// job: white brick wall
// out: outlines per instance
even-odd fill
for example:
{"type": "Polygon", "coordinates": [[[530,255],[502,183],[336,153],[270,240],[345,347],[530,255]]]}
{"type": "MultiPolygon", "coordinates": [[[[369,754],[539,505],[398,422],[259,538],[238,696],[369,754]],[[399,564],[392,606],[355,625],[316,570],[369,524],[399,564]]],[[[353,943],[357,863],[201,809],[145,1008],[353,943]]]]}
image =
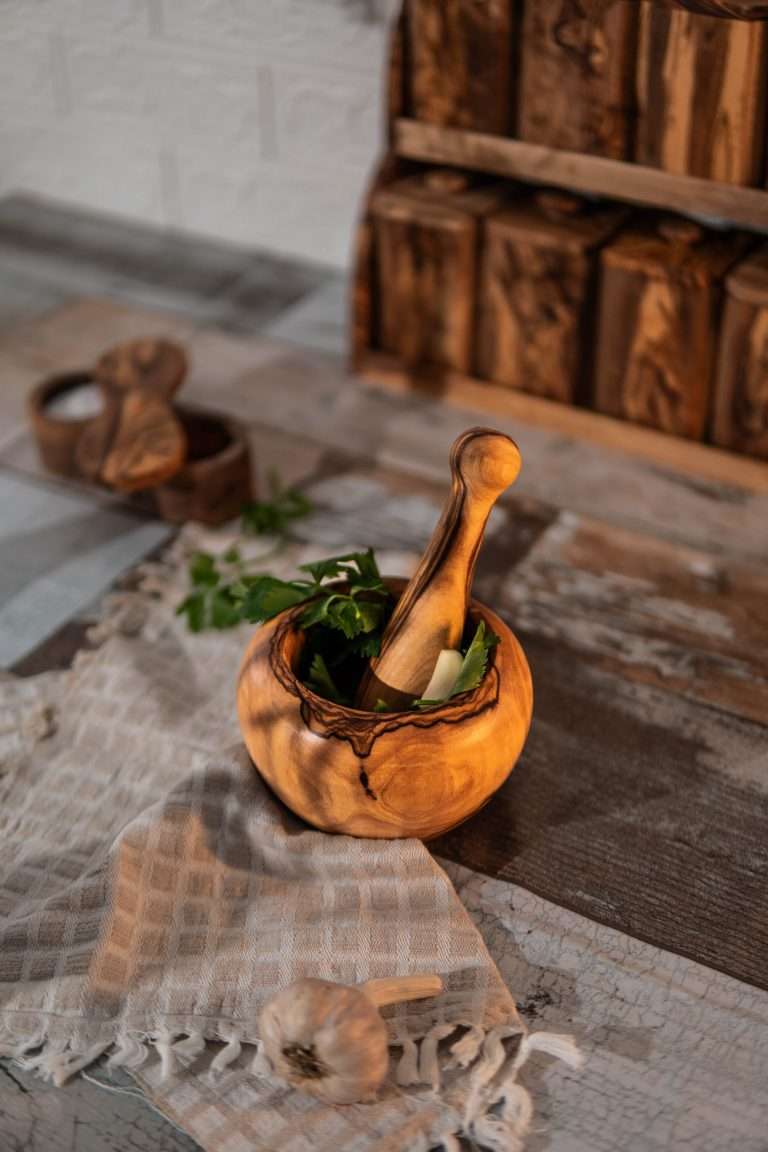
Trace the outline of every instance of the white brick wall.
{"type": "Polygon", "coordinates": [[[387,43],[385,14],[395,0],[0,0],[0,195],[24,190],[105,212],[343,266],[349,256],[352,232],[363,188],[380,149],[384,63],[387,43]]]}

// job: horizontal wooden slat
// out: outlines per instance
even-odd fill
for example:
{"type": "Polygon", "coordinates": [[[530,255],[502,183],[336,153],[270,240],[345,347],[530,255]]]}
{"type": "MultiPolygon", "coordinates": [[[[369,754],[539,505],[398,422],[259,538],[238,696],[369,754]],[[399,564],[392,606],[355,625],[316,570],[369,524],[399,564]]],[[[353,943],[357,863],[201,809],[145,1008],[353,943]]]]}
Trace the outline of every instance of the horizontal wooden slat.
{"type": "Polygon", "coordinates": [[[736,186],[667,172],[655,168],[579,153],[562,151],[501,136],[468,132],[422,123],[407,118],[395,122],[394,145],[400,157],[426,162],[453,165],[515,179],[564,187],[573,191],[702,216],[761,232],[768,232],[768,190],[736,186]]]}
{"type": "Polygon", "coordinates": [[[626,455],[646,459],[664,468],[756,492],[768,492],[768,464],[693,441],[685,440],[584,409],[557,403],[445,370],[407,370],[393,357],[369,351],[354,366],[362,377],[395,392],[406,393],[416,390],[433,395],[457,407],[475,409],[494,415],[556,430],[569,439],[586,440],[626,455]]]}

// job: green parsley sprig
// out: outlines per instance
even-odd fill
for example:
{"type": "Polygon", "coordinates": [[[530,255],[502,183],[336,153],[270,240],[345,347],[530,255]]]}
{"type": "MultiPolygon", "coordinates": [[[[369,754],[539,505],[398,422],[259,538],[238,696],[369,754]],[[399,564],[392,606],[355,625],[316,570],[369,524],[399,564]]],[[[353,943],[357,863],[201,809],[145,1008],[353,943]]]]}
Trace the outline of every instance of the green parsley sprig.
{"type": "Polygon", "coordinates": [[[300,490],[293,488],[283,488],[276,472],[272,471],[268,476],[270,499],[266,501],[253,501],[242,508],[241,522],[242,532],[247,535],[270,535],[282,537],[287,535],[294,520],[304,517],[312,511],[312,503],[300,490]]]}
{"type": "MultiPolygon", "coordinates": [[[[298,674],[319,696],[350,706],[368,661],[379,654],[382,635],[394,606],[394,599],[384,584],[372,549],[349,553],[300,566],[301,577],[285,581],[269,574],[251,571],[239,548],[235,545],[219,556],[198,551],[189,562],[190,591],[177,608],[177,614],[185,616],[191,632],[231,628],[243,622],[264,623],[289,608],[303,606],[296,622],[306,635],[298,674]]],[[[271,500],[248,505],[243,511],[242,528],[245,535],[288,536],[293,521],[311,511],[310,501],[295,489],[283,490],[275,476],[271,477],[271,500]]],[[[487,669],[489,651],[500,640],[480,622],[463,656],[461,667],[448,694],[440,700],[415,699],[410,707],[420,710],[436,707],[452,697],[477,688],[487,669]]],[[[380,700],[373,711],[388,712],[388,706],[380,700]]]]}

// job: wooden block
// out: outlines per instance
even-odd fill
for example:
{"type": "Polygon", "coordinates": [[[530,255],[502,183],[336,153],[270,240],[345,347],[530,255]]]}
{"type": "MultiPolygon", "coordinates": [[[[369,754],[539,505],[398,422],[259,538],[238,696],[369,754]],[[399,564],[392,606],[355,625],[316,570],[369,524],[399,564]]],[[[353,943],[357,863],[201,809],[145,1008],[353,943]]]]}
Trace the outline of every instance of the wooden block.
{"type": "Polygon", "coordinates": [[[726,300],[721,332],[719,360],[716,379],[712,438],[716,444],[768,459],[768,244],[764,246],[731,271],[726,280],[726,300]]]}
{"type": "Polygon", "coordinates": [[[425,174],[401,180],[378,191],[373,198],[371,208],[375,233],[375,252],[380,346],[408,364],[428,363],[467,372],[471,363],[479,220],[500,203],[500,195],[491,187],[473,188],[465,176],[451,170],[433,170],[425,174]]]}
{"type": "MultiPolygon", "coordinates": [[[[763,20],[768,18],[768,4],[763,0],[676,0],[677,4],[690,10],[715,16],[743,20],[763,20]]],[[[656,0],[656,3],[666,4],[670,0],[656,0]]]]}
{"type": "Polygon", "coordinates": [[[738,234],[709,232],[683,217],[653,217],[623,233],[602,251],[598,341],[594,387],[594,406],[597,410],[689,438],[702,439],[707,425],[716,350],[718,314],[722,280],[727,270],[744,251],[746,239],[738,234]]]}
{"type": "Polygon", "coordinates": [[[477,368],[479,376],[505,385],[567,403],[581,398],[588,379],[589,335],[597,266],[597,249],[617,229],[625,214],[621,210],[591,206],[584,200],[563,192],[543,191],[515,201],[487,218],[484,229],[479,305],[477,368]]]}
{"type": "Polygon", "coordinates": [[[511,126],[512,100],[511,71],[511,0],[411,0],[408,9],[408,36],[412,114],[418,119],[437,124],[492,133],[505,133],[511,126]]]}
{"type": "Polygon", "coordinates": [[[743,185],[761,183],[764,142],[764,116],[766,65],[766,29],[764,24],[719,19],[644,3],[641,8],[637,77],[639,112],[635,154],[636,161],[672,172],[743,185]]]}
{"type": "Polygon", "coordinates": [[[615,159],[624,159],[629,152],[633,96],[632,92],[637,23],[637,5],[626,0],[525,0],[523,15],[518,135],[525,141],[571,151],[586,152],[615,159]]]}

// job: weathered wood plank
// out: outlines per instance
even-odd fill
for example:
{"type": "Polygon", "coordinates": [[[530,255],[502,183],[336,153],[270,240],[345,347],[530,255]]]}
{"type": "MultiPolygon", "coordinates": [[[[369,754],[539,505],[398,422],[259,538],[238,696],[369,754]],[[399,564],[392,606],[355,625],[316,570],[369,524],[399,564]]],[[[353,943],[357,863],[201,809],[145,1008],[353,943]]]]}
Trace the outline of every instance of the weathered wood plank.
{"type": "Polygon", "coordinates": [[[742,187],[664,171],[646,166],[488,134],[467,132],[401,118],[394,126],[394,145],[400,157],[439,164],[447,164],[536,183],[550,184],[579,192],[715,218],[758,231],[768,232],[768,193],[763,189],[742,187]]]}
{"type": "Polygon", "coordinates": [[[768,985],[768,729],[595,668],[557,642],[517,630],[532,669],[535,695],[534,722],[524,754],[502,790],[470,822],[431,843],[432,851],[487,875],[504,878],[592,919],[763,988],[768,985]]]}
{"type": "MultiPolygon", "coordinates": [[[[199,1152],[199,1145],[150,1105],[128,1076],[117,1072],[108,1078],[109,1088],[100,1088],[83,1077],[77,1077],[62,1089],[57,1089],[11,1062],[3,1061],[0,1065],[0,1149],[4,1152],[127,1152],[199,1152]]],[[[103,1072],[91,1070],[88,1076],[103,1079],[103,1072]]]]}
{"type": "Polygon", "coordinates": [[[534,1093],[541,1124],[535,1122],[525,1152],[661,1152],[688,1148],[703,1152],[765,1152],[765,1117],[768,1106],[768,1081],[764,1075],[768,1045],[768,995],[696,963],[644,943],[550,903],[511,883],[487,879],[448,863],[447,871],[531,1028],[574,1034],[587,1060],[578,1073],[540,1057],[522,1071],[521,1079],[534,1093]]]}
{"type": "Polygon", "coordinates": [[[768,724],[768,577],[764,566],[744,564],[655,538],[564,515],[546,531],[497,592],[497,606],[506,607],[525,631],[560,642],[565,650],[629,681],[647,684],[761,723],[768,724]]]}

